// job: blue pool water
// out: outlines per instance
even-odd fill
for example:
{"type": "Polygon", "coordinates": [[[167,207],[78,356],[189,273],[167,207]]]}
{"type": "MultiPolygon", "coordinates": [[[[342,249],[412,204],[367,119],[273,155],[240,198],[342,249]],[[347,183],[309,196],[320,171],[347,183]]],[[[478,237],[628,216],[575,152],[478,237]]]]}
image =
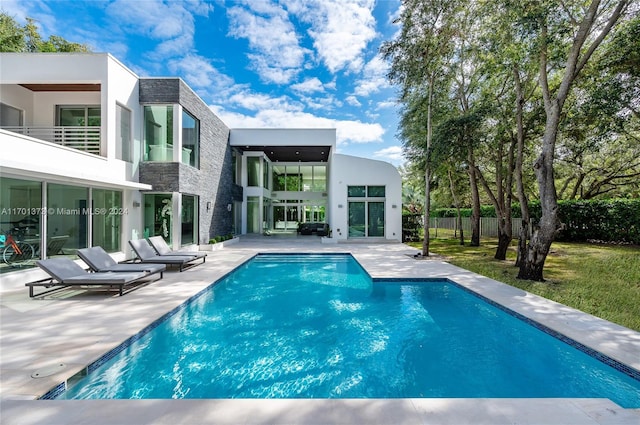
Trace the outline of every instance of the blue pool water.
{"type": "Polygon", "coordinates": [[[411,282],[373,282],[350,255],[260,255],[232,273],[73,385],[58,397],[63,399],[198,398],[381,398],[448,397],[463,398],[542,397],[609,398],[624,407],[640,407],[640,382],[495,307],[448,281],[411,282]]]}

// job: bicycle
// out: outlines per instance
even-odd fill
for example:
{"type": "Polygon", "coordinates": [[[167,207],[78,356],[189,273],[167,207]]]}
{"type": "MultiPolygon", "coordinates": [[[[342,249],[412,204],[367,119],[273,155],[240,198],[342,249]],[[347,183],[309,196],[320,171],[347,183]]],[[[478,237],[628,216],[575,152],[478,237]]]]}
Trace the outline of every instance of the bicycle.
{"type": "Polygon", "coordinates": [[[2,250],[2,258],[5,263],[10,266],[22,266],[28,264],[35,256],[35,249],[31,244],[25,241],[16,240],[13,236],[13,233],[10,231],[0,236],[0,250],[2,250]]]}

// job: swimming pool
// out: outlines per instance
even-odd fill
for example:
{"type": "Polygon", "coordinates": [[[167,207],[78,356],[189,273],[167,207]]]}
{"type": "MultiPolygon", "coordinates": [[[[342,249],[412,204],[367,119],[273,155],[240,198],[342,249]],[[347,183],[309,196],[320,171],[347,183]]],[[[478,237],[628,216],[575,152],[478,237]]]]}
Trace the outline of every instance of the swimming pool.
{"type": "Polygon", "coordinates": [[[350,255],[259,255],[232,273],[148,332],[90,367],[91,372],[73,384],[57,398],[327,398],[481,397],[607,397],[624,407],[640,407],[640,382],[491,305],[449,281],[372,281],[350,255]]]}

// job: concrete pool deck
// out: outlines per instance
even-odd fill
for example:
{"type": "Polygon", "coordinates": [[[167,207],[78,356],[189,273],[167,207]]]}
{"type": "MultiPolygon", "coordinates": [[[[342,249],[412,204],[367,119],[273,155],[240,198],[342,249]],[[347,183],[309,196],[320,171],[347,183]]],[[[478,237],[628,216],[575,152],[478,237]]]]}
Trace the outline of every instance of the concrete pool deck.
{"type": "Polygon", "coordinates": [[[625,409],[606,399],[312,399],[258,400],[35,400],[40,396],[75,374],[113,348],[259,252],[350,252],[374,278],[414,277],[445,277],[640,371],[640,333],[628,329],[467,271],[438,260],[417,260],[410,256],[418,251],[403,244],[324,244],[316,237],[274,237],[241,238],[238,243],[210,253],[205,263],[183,272],[167,271],[163,279],[140,288],[122,297],[97,291],[67,290],[43,299],[30,299],[25,286],[3,287],[0,292],[0,423],[7,424],[304,424],[613,424],[620,425],[640,423],[640,409],[625,409]],[[41,377],[31,378],[37,372],[41,377]]]}

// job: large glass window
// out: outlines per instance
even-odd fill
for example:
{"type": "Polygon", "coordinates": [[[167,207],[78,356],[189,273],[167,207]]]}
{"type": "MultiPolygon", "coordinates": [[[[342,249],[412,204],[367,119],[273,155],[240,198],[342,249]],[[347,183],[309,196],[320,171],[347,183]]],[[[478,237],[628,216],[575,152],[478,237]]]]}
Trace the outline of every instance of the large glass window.
{"type": "Polygon", "coordinates": [[[366,197],[366,186],[348,186],[348,197],[366,197]]]}
{"type": "Polygon", "coordinates": [[[367,186],[367,196],[370,197],[385,197],[385,186],[367,186]]]}
{"type": "Polygon", "coordinates": [[[147,237],[161,235],[166,240],[168,244],[172,244],[172,216],[173,212],[172,201],[172,194],[163,193],[161,194],[144,194],[144,236],[147,237]]]}
{"type": "Polygon", "coordinates": [[[240,185],[242,184],[242,155],[237,153],[236,151],[232,151],[232,170],[234,182],[235,184],[240,185]]]}
{"type": "Polygon", "coordinates": [[[182,117],[182,145],[181,162],[199,168],[199,136],[200,124],[198,120],[183,108],[182,117]]]}
{"type": "Polygon", "coordinates": [[[237,235],[242,233],[242,202],[238,201],[234,201],[232,205],[233,221],[233,233],[237,235]]]}
{"type": "Polygon", "coordinates": [[[13,271],[20,268],[35,266],[35,260],[40,258],[40,234],[42,217],[42,183],[34,181],[0,177],[0,273],[13,271]],[[14,255],[10,242],[10,238],[14,239],[21,247],[23,242],[29,245],[24,248],[24,256],[14,255]]]}
{"type": "Polygon", "coordinates": [[[286,185],[286,167],[279,165],[275,165],[272,167],[273,175],[273,191],[285,191],[286,185]]]}
{"type": "Polygon", "coordinates": [[[194,244],[198,242],[198,197],[190,195],[182,195],[182,211],[181,234],[181,244],[183,245],[194,244]]]}
{"type": "Polygon", "coordinates": [[[101,126],[101,114],[99,106],[58,106],[58,112],[57,123],[61,126],[101,126]]]}
{"type": "Polygon", "coordinates": [[[300,167],[297,165],[287,165],[286,168],[285,181],[286,191],[301,191],[302,183],[302,177],[300,173],[300,167]]]}
{"type": "Polygon", "coordinates": [[[0,103],[0,127],[15,126],[19,127],[23,125],[23,111],[3,103],[0,103]]]}
{"type": "Polygon", "coordinates": [[[101,154],[100,126],[101,124],[101,114],[99,106],[63,106],[57,105],[56,125],[63,127],[58,130],[51,141],[72,148],[96,154],[101,154]]]}
{"type": "Polygon", "coordinates": [[[273,228],[276,230],[286,230],[286,206],[282,204],[274,204],[279,201],[274,201],[273,210],[273,216],[274,224],[273,228]]]}
{"type": "Polygon", "coordinates": [[[247,233],[261,233],[262,231],[260,223],[260,208],[259,197],[247,197],[247,233]]]}
{"type": "Polygon", "coordinates": [[[314,202],[316,203],[303,205],[302,207],[304,219],[305,222],[325,222],[325,214],[326,208],[324,203],[314,202]]]}
{"type": "Polygon", "coordinates": [[[256,187],[260,186],[260,157],[253,157],[249,156],[251,157],[247,157],[247,166],[248,186],[256,187]]]}
{"type": "Polygon", "coordinates": [[[120,105],[116,105],[116,126],[117,130],[116,139],[116,158],[124,161],[131,162],[133,161],[132,148],[132,138],[131,115],[131,111],[128,109],[120,105]]]}
{"type": "Polygon", "coordinates": [[[92,243],[93,246],[100,246],[108,252],[116,252],[121,250],[121,230],[122,216],[130,212],[122,207],[122,192],[118,191],[101,189],[93,189],[92,192],[92,243]]]}
{"type": "Polygon", "coordinates": [[[173,105],[148,105],[144,107],[144,160],[169,162],[173,161],[173,105]]]}
{"type": "Polygon", "coordinates": [[[83,187],[52,183],[46,184],[46,193],[47,205],[44,205],[42,197],[42,182],[5,178],[0,180],[0,235],[0,245],[6,245],[9,234],[14,240],[23,241],[33,247],[32,261],[25,265],[34,266],[34,260],[42,257],[46,248],[46,257],[65,256],[74,256],[77,249],[89,246],[100,246],[109,252],[121,251],[121,230],[122,216],[129,213],[122,205],[122,191],[83,187]],[[42,237],[41,230],[46,221],[47,234],[42,237]],[[91,234],[88,233],[91,224],[91,234]]]}
{"type": "Polygon", "coordinates": [[[349,199],[348,206],[348,215],[349,237],[385,237],[385,203],[383,199],[385,196],[385,186],[359,186],[348,186],[347,190],[349,199]]]}
{"type": "Polygon", "coordinates": [[[270,188],[269,181],[270,167],[271,169],[269,162],[263,159],[263,186],[266,190],[270,188]]]}
{"type": "Polygon", "coordinates": [[[89,208],[88,201],[88,189],[84,187],[50,183],[47,187],[47,225],[46,254],[48,258],[60,255],[74,255],[76,250],[87,247],[89,234],[88,227],[89,208]]]}
{"type": "Polygon", "coordinates": [[[326,192],[326,166],[297,165],[283,165],[279,164],[272,167],[273,187],[273,191],[287,191],[292,192],[296,191],[313,192],[326,192]]]}
{"type": "Polygon", "coordinates": [[[313,179],[312,192],[326,192],[326,166],[313,166],[313,179]]]}
{"type": "Polygon", "coordinates": [[[349,221],[348,225],[349,230],[348,233],[349,237],[365,237],[366,223],[365,202],[348,202],[348,217],[349,221]]]}
{"type": "Polygon", "coordinates": [[[300,166],[299,171],[301,179],[301,190],[307,192],[311,192],[313,185],[313,166],[300,166]]]}
{"type": "Polygon", "coordinates": [[[367,236],[372,237],[384,237],[385,233],[385,216],[384,211],[385,207],[384,202],[367,202],[367,214],[368,212],[367,221],[367,229],[368,231],[367,236]]]}

